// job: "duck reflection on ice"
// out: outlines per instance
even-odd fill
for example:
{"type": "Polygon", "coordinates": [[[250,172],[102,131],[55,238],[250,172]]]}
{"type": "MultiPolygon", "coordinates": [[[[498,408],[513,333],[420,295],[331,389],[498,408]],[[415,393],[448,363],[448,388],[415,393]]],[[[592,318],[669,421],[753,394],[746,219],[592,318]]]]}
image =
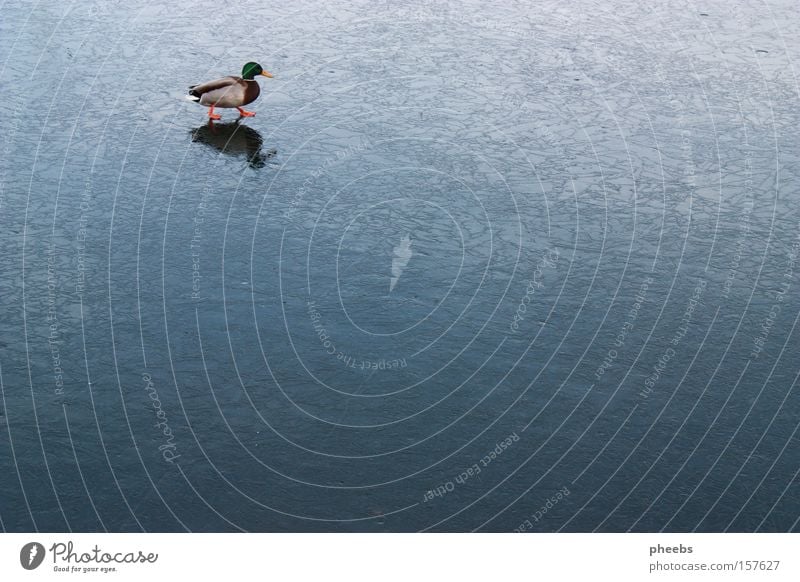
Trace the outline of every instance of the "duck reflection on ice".
{"type": "Polygon", "coordinates": [[[230,123],[216,123],[212,121],[192,130],[192,141],[205,144],[225,154],[238,157],[243,155],[252,168],[263,168],[268,160],[276,155],[276,150],[262,151],[263,139],[260,133],[251,127],[241,124],[238,120],[230,123]]]}

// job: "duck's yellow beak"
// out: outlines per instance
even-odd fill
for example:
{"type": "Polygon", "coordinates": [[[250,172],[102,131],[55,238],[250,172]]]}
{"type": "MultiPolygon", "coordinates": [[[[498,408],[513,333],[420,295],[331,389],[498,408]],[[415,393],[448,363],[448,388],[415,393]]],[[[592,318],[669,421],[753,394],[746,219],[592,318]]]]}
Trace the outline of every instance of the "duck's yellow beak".
{"type": "Polygon", "coordinates": [[[269,78],[273,78],[273,75],[270,73],[266,71],[262,71],[260,74],[264,76],[269,78]]]}

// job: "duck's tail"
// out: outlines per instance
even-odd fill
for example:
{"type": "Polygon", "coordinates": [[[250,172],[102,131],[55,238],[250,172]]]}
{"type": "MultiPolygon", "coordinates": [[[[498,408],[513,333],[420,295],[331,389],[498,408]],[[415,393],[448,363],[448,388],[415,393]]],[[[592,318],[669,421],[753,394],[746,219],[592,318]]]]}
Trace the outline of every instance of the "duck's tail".
{"type": "Polygon", "coordinates": [[[189,93],[185,96],[187,100],[189,100],[195,102],[199,102],[201,97],[201,95],[194,90],[195,85],[188,88],[190,89],[189,93]]]}

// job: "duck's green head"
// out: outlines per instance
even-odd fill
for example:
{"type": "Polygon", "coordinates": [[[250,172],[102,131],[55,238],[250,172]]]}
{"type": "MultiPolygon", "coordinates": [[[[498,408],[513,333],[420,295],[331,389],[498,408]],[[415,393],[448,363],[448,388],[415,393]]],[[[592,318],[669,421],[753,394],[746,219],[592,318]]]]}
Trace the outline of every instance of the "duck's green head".
{"type": "Polygon", "coordinates": [[[249,62],[244,65],[242,72],[242,78],[248,80],[253,80],[256,75],[261,75],[272,79],[273,75],[265,70],[257,63],[253,62],[249,62]]]}

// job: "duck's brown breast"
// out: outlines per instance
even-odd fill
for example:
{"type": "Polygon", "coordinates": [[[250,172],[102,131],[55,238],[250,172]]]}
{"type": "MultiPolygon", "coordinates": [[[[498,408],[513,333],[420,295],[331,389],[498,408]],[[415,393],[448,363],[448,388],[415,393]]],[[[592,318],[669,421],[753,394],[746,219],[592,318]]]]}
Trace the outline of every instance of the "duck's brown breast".
{"type": "Polygon", "coordinates": [[[244,105],[248,104],[254,101],[259,97],[260,93],[260,88],[258,82],[254,80],[246,80],[246,85],[244,97],[244,105]]]}

